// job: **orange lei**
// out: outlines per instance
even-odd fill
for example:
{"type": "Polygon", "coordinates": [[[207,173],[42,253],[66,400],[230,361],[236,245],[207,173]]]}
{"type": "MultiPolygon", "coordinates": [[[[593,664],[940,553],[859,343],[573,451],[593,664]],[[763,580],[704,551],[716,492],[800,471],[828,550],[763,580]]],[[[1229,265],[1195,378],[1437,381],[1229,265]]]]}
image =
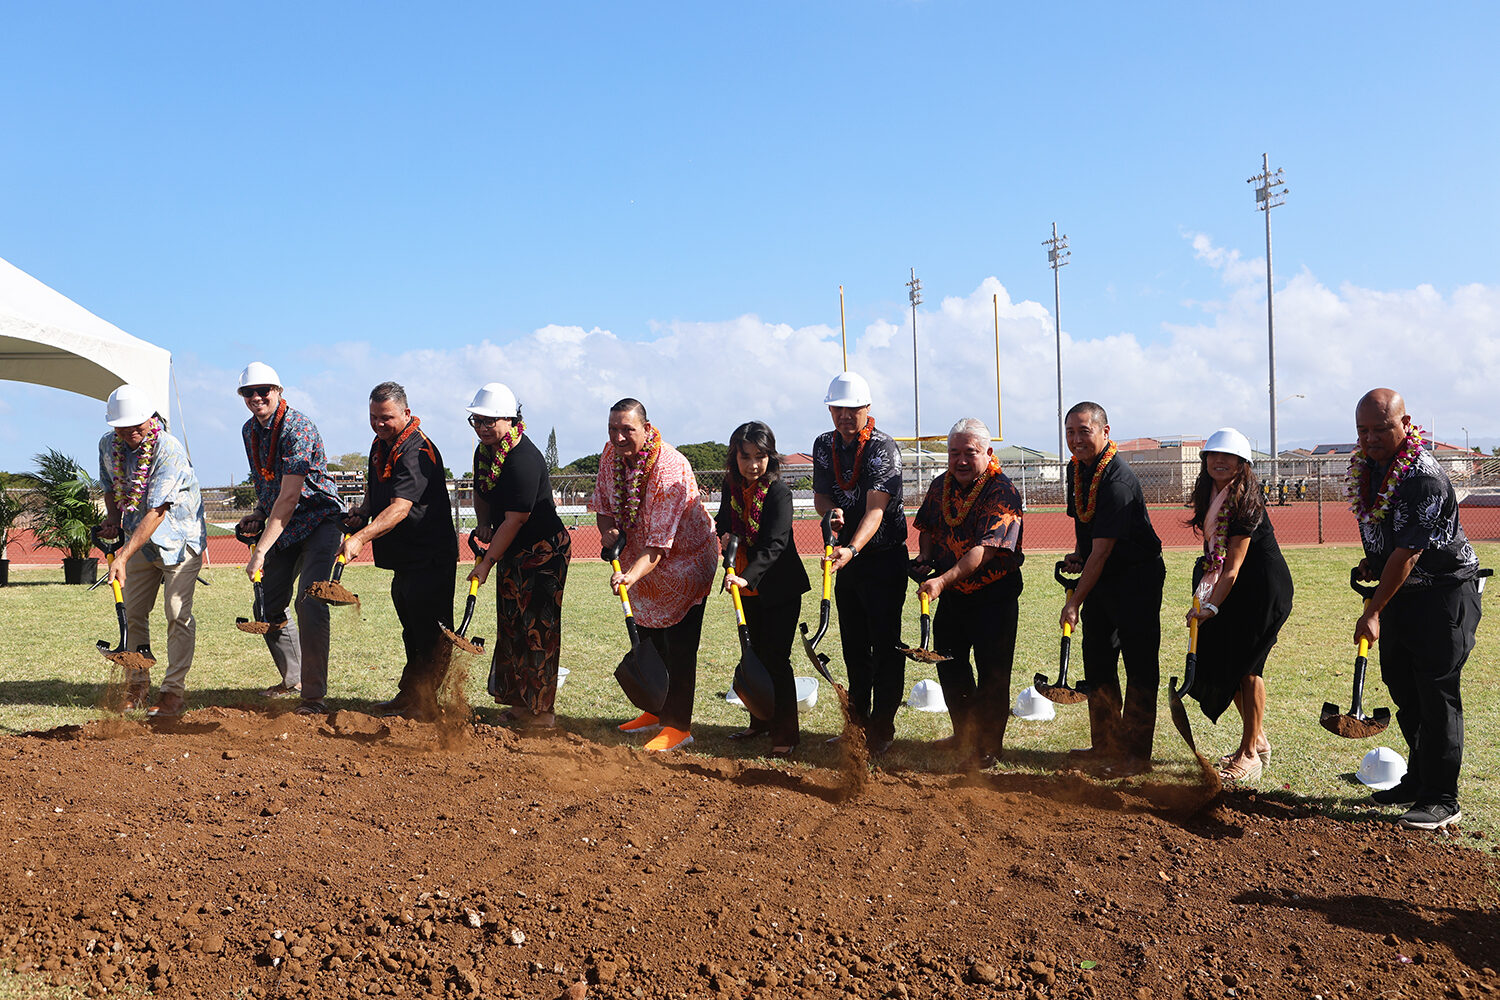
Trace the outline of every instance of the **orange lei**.
{"type": "Polygon", "coordinates": [[[279,453],[279,437],[288,407],[286,401],[281,399],[269,425],[270,439],[268,454],[263,465],[259,451],[258,434],[252,428],[251,439],[251,458],[254,471],[267,482],[274,481],[277,461],[279,453]]]}
{"type": "Polygon", "coordinates": [[[388,445],[377,437],[374,446],[375,466],[378,478],[382,482],[388,480],[393,475],[395,461],[399,457],[402,446],[420,425],[420,418],[414,416],[394,442],[388,445]]]}
{"type": "Polygon", "coordinates": [[[747,547],[754,544],[759,534],[761,522],[761,515],[769,487],[765,476],[761,476],[754,484],[749,485],[742,491],[737,491],[730,496],[731,507],[742,529],[741,534],[747,547]]]}
{"type": "Polygon", "coordinates": [[[951,472],[945,474],[940,509],[944,521],[949,528],[956,528],[964,522],[991,477],[1000,471],[999,463],[992,455],[988,467],[973,481],[964,495],[955,498],[953,486],[954,480],[951,472]]]}
{"type": "Polygon", "coordinates": [[[1110,441],[1101,455],[1096,466],[1085,494],[1080,473],[1081,464],[1075,455],[1073,459],[1075,515],[1080,522],[1087,523],[1091,521],[1095,514],[1098,486],[1107,467],[1115,456],[1117,449],[1115,442],[1110,441]]]}
{"type": "Polygon", "coordinates": [[[831,463],[836,481],[841,490],[847,493],[852,492],[858,482],[863,452],[870,438],[874,428],[874,419],[870,416],[858,436],[859,442],[849,475],[846,479],[840,467],[839,454],[838,450],[840,437],[837,430],[831,443],[831,463]]]}

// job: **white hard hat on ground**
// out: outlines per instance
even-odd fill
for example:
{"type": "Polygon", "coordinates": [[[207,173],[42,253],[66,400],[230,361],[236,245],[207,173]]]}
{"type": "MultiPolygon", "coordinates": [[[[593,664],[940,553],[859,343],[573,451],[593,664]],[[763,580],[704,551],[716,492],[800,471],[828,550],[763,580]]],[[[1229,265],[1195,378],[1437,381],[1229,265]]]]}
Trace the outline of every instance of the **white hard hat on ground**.
{"type": "Polygon", "coordinates": [[[239,380],[238,389],[242,389],[252,386],[272,385],[279,389],[283,387],[279,376],[273,368],[259,361],[251,363],[243,370],[239,380]]]}
{"type": "Polygon", "coordinates": [[[1011,712],[1020,719],[1032,721],[1047,721],[1056,718],[1056,710],[1052,702],[1038,693],[1034,686],[1029,686],[1017,694],[1011,712]]]}
{"type": "Polygon", "coordinates": [[[117,428],[138,426],[151,418],[156,409],[143,389],[127,384],[119,387],[109,396],[106,409],[106,421],[109,426],[117,428]]]}
{"type": "Polygon", "coordinates": [[[1380,790],[1388,789],[1398,784],[1407,771],[1406,762],[1399,753],[1390,748],[1381,746],[1370,750],[1363,758],[1356,775],[1359,781],[1373,789],[1380,790]]]}
{"type": "Polygon", "coordinates": [[[1226,427],[1215,431],[1207,440],[1202,448],[1202,452],[1217,452],[1235,455],[1247,461],[1254,461],[1250,443],[1244,435],[1235,429],[1226,427]]]}
{"type": "Polygon", "coordinates": [[[566,682],[570,673],[569,668],[558,667],[556,687],[561,688],[566,682]]]}
{"type": "Polygon", "coordinates": [[[947,712],[947,707],[939,681],[926,679],[918,681],[914,684],[907,702],[908,706],[914,709],[931,712],[947,712]]]}
{"type": "Polygon", "coordinates": [[[871,393],[867,381],[857,373],[846,371],[835,377],[830,383],[824,402],[829,406],[860,407],[871,405],[871,393]]]}
{"type": "Polygon", "coordinates": [[[484,385],[478,390],[467,408],[469,413],[483,417],[513,419],[518,415],[518,404],[515,396],[507,386],[498,382],[492,382],[484,385]]]}
{"type": "Polygon", "coordinates": [[[797,706],[800,714],[810,711],[817,703],[819,691],[819,683],[817,677],[803,676],[798,676],[793,679],[797,706]]]}

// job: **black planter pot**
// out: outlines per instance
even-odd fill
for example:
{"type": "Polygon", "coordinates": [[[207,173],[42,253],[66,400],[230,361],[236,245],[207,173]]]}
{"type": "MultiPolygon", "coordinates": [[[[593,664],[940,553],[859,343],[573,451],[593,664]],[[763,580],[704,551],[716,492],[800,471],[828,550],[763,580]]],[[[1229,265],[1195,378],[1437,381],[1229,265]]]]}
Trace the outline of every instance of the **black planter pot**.
{"type": "Polygon", "coordinates": [[[65,584],[93,584],[97,579],[98,558],[90,557],[79,559],[65,557],[63,561],[64,579],[65,584]]]}
{"type": "Polygon", "coordinates": [[[8,586],[8,572],[10,561],[7,559],[0,559],[0,587],[8,586]]]}

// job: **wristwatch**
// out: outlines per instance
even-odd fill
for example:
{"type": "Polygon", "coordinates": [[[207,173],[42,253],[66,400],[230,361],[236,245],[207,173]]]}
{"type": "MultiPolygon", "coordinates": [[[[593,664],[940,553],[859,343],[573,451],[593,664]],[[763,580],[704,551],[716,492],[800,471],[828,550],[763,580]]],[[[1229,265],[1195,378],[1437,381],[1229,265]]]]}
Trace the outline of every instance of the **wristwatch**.
{"type": "Polygon", "coordinates": [[[1219,610],[1217,606],[1204,600],[1200,605],[1201,610],[1208,612],[1210,615],[1215,616],[1218,614],[1219,610]]]}
{"type": "Polygon", "coordinates": [[[846,546],[845,546],[851,553],[851,559],[859,554],[859,548],[851,544],[846,546]]]}

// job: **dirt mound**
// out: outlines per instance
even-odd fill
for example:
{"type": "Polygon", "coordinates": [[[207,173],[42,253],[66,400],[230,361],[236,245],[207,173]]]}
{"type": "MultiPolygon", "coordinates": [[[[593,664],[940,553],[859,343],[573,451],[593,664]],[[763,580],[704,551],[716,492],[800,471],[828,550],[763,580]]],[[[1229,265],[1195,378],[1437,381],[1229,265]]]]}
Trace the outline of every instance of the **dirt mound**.
{"type": "Polygon", "coordinates": [[[307,599],[315,599],[334,606],[357,606],[359,602],[358,595],[351,592],[341,584],[335,581],[316,581],[309,585],[306,591],[307,599]]]}
{"type": "Polygon", "coordinates": [[[696,755],[653,755],[560,732],[534,735],[476,725],[454,741],[438,726],[338,712],[326,719],[205,708],[170,730],[91,726],[0,741],[0,953],[15,969],[100,995],[307,997],[743,998],[1477,996],[1495,992],[1500,921],[1492,856],[1449,837],[1404,833],[1385,823],[1338,823],[1299,807],[1226,791],[1192,814],[1157,798],[1163,779],[1100,784],[1076,772],[1046,778],[996,772],[960,776],[861,769],[859,793],[850,798],[847,773],[696,755]]]}

